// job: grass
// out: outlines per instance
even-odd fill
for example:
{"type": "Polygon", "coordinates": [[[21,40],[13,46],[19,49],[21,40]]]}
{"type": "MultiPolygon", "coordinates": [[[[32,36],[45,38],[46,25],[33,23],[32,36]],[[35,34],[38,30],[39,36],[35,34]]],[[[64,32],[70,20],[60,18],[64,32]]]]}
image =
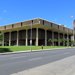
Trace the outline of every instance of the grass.
{"type": "MultiPolygon", "coordinates": [[[[0,46],[0,48],[7,48],[12,51],[24,51],[32,49],[33,50],[38,50],[42,49],[42,47],[40,46],[0,46]]],[[[47,49],[58,48],[63,48],[68,46],[44,46],[43,45],[43,49],[47,49]]]]}

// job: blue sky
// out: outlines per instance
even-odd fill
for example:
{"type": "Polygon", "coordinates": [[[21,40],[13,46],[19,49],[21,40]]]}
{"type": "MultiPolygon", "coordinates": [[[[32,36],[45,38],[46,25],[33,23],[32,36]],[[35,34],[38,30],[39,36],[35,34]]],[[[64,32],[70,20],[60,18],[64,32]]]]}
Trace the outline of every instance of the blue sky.
{"type": "Polygon", "coordinates": [[[70,28],[72,28],[72,22],[75,17],[75,0],[0,0],[0,26],[1,26],[13,23],[27,20],[37,18],[41,18],[54,22],[58,24],[62,24],[70,28]],[[72,16],[74,17],[71,17],[72,16]]]}

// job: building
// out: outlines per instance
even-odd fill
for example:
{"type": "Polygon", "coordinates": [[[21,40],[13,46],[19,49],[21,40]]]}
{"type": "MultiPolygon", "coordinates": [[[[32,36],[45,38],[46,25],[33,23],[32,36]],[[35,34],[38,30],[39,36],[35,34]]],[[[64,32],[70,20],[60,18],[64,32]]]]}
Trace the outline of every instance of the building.
{"type": "Polygon", "coordinates": [[[2,26],[1,25],[0,30],[3,34],[3,38],[2,45],[5,46],[11,46],[18,45],[16,46],[22,45],[29,46],[30,44],[30,40],[32,40],[32,45],[38,46],[43,45],[47,46],[48,45],[55,45],[59,46],[70,45],[70,43],[65,44],[67,43],[65,42],[70,42],[72,40],[73,34],[73,30],[65,27],[64,25],[60,25],[50,22],[49,21],[38,18],[36,19],[30,20],[22,22],[17,23],[4,26],[2,26]],[[54,39],[60,40],[61,39],[65,39],[68,41],[64,42],[56,41],[51,41],[53,42],[48,41],[49,39],[53,40],[54,39]]]}

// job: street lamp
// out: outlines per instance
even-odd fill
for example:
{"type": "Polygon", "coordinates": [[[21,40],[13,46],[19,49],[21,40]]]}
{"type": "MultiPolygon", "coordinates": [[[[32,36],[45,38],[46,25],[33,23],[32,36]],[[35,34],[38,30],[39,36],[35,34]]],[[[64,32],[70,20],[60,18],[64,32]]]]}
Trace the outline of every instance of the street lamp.
{"type": "Polygon", "coordinates": [[[74,42],[75,38],[74,36],[75,26],[75,18],[73,21],[73,44],[74,46],[74,42]]]}
{"type": "Polygon", "coordinates": [[[73,41],[72,45],[74,45],[74,35],[75,25],[75,21],[74,16],[69,16],[73,19],[72,26],[73,32],[72,41],[73,41]]]}

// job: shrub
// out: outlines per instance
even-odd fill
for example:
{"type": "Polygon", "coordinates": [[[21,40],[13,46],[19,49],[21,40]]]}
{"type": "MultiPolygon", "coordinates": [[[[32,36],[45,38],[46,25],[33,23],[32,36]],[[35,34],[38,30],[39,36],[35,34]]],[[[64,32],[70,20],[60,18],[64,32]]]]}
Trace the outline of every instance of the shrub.
{"type": "Polygon", "coordinates": [[[6,48],[0,48],[0,53],[8,52],[12,52],[10,49],[6,48]]]}

